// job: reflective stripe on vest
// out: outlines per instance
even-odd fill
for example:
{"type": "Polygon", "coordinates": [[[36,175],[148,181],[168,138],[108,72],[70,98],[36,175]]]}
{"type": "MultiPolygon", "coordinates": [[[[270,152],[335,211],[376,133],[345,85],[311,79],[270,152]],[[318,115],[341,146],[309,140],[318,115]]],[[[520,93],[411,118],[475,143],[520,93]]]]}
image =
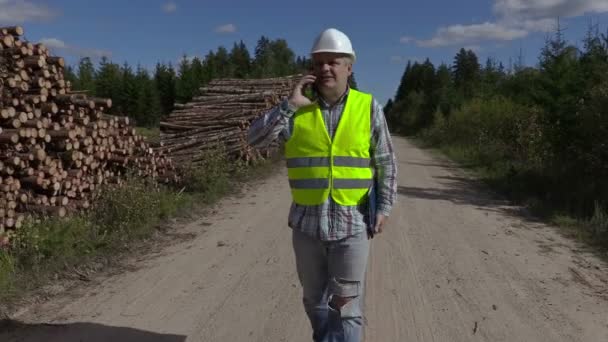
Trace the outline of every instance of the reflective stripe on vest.
{"type": "Polygon", "coordinates": [[[285,145],[285,154],[290,185],[294,202],[303,205],[317,205],[323,203],[330,195],[338,203],[342,205],[356,205],[365,200],[372,183],[373,175],[369,150],[371,135],[371,109],[372,99],[371,95],[351,89],[348,95],[342,116],[340,120],[333,141],[329,136],[319,107],[316,103],[300,109],[295,113],[293,131],[291,136],[285,145]]]}
{"type": "MultiPolygon", "coordinates": [[[[301,157],[299,158],[291,158],[287,159],[287,168],[308,167],[327,166],[331,166],[329,157],[301,157]]],[[[367,158],[349,157],[340,156],[338,157],[334,157],[334,166],[366,167],[370,167],[371,158],[367,158]]]]}

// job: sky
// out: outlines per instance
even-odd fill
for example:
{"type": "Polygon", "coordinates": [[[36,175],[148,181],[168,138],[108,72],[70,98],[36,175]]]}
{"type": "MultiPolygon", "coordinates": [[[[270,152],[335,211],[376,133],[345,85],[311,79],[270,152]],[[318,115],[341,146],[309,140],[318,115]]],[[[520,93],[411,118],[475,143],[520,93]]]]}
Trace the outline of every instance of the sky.
{"type": "Polygon", "coordinates": [[[21,25],[24,29],[26,39],[32,42],[44,42],[56,55],[65,57],[68,63],[73,64],[82,56],[91,56],[96,62],[102,55],[119,64],[141,65],[152,70],[157,61],[177,64],[182,56],[202,56],[222,45],[230,49],[234,42],[244,41],[252,55],[258,39],[263,35],[271,39],[285,39],[296,55],[303,56],[308,54],[317,35],[327,27],[337,28],[349,36],[358,57],[354,70],[360,90],[371,93],[382,103],[393,97],[408,60],[422,62],[427,58],[437,66],[441,63],[450,64],[458,50],[463,47],[475,51],[483,64],[490,56],[507,66],[521,54],[525,65],[534,66],[547,35],[555,31],[558,17],[567,41],[580,46],[590,23],[597,24],[601,32],[608,33],[608,0],[447,0],[397,1],[377,0],[368,2],[319,0],[293,1],[264,0],[260,1],[234,0],[213,1],[159,0],[100,1],[66,0],[0,0],[0,25],[21,25]]]}

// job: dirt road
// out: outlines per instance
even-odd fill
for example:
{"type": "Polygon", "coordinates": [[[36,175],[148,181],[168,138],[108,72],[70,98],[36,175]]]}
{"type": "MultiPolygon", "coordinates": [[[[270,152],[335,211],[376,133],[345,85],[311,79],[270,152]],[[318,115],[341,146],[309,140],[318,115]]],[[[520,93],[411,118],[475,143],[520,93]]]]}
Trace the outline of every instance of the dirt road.
{"type": "MultiPolygon", "coordinates": [[[[434,341],[608,341],[608,268],[571,241],[564,239],[553,229],[527,218],[516,208],[508,206],[479,189],[452,166],[414,147],[404,139],[395,138],[399,161],[399,199],[386,232],[373,240],[366,289],[366,342],[434,341]]],[[[131,271],[95,280],[50,301],[23,311],[16,319],[20,324],[5,325],[0,341],[163,341],[170,342],[193,341],[309,341],[310,332],[301,304],[286,218],[290,200],[284,169],[275,176],[252,185],[247,196],[223,200],[215,214],[179,228],[179,232],[193,236],[145,257],[130,261],[131,271]]]]}

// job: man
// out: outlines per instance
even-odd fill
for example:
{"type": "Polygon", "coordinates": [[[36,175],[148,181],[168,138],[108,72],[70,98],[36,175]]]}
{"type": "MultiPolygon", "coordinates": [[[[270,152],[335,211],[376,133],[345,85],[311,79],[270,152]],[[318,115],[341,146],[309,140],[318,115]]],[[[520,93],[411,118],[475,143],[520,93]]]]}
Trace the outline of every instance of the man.
{"type": "Polygon", "coordinates": [[[293,230],[292,240],[299,279],[303,288],[303,304],[311,323],[315,342],[343,341],[348,342],[360,341],[362,330],[362,297],[371,236],[382,232],[396,196],[396,164],[390,136],[381,106],[371,95],[349,88],[348,83],[355,57],[350,40],[344,33],[332,28],[322,32],[315,41],[311,53],[313,68],[312,74],[304,76],[294,88],[289,98],[252,123],[249,133],[249,143],[253,146],[262,147],[279,137],[285,141],[285,152],[293,201],[287,223],[293,230]],[[305,87],[313,87],[316,98],[312,101],[304,95],[305,87]]]}

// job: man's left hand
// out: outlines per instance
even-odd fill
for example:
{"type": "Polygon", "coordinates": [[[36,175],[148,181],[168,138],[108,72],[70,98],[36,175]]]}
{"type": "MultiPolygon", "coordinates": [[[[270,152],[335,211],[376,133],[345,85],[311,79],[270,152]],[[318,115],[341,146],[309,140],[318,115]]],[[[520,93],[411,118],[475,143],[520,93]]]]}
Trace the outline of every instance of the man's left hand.
{"type": "Polygon", "coordinates": [[[383,232],[384,226],[388,218],[385,215],[381,214],[377,214],[376,217],[376,224],[374,228],[374,230],[375,234],[379,234],[383,232]]]}

